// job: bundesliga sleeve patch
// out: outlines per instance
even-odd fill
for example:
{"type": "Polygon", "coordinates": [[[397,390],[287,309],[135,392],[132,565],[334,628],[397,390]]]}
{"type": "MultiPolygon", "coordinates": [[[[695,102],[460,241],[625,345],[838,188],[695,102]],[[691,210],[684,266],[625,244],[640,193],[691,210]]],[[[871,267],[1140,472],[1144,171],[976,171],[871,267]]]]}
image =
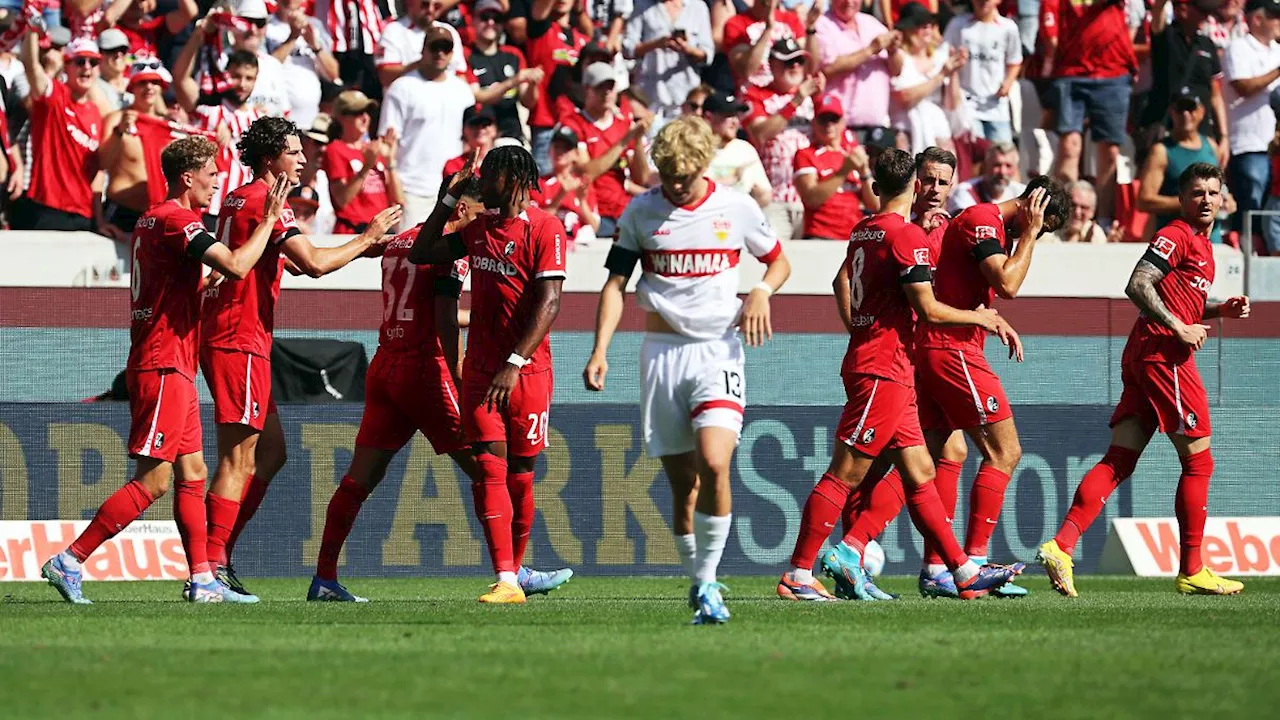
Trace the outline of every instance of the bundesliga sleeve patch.
{"type": "Polygon", "coordinates": [[[1163,236],[1157,236],[1152,242],[1150,249],[1153,253],[1167,260],[1169,260],[1176,249],[1176,243],[1172,240],[1163,236]]]}
{"type": "Polygon", "coordinates": [[[915,248],[913,251],[915,264],[919,265],[930,266],[929,249],[923,247],[921,248],[915,248]]]}

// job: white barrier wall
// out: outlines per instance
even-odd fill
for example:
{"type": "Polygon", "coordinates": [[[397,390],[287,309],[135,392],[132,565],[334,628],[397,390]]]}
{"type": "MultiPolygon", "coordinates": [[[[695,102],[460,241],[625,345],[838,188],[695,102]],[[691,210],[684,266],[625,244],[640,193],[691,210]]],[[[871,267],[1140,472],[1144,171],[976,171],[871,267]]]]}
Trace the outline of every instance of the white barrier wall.
{"type": "MultiPolygon", "coordinates": [[[[128,248],[93,233],[26,232],[0,232],[0,287],[81,287],[89,285],[128,286],[128,248]]],[[[1145,244],[1081,245],[1045,244],[1036,248],[1035,259],[1020,295],[1030,297],[1124,298],[1124,286],[1145,244]]],[[[831,241],[791,241],[784,246],[793,266],[792,277],[781,292],[791,294],[821,295],[831,293],[831,281],[844,258],[844,243],[831,241]]],[[[575,248],[568,256],[568,278],[564,289],[570,292],[597,292],[607,277],[603,264],[611,243],[603,241],[575,248]]],[[[360,261],[321,279],[285,276],[283,286],[317,289],[380,290],[381,274],[379,262],[360,261]]],[[[1219,244],[1215,249],[1217,271],[1212,296],[1222,298],[1244,292],[1243,257],[1239,251],[1219,244]]],[[[741,290],[747,292],[762,276],[763,266],[753,260],[743,260],[741,290]]],[[[335,245],[347,239],[338,235],[312,238],[319,245],[335,245]]]]}

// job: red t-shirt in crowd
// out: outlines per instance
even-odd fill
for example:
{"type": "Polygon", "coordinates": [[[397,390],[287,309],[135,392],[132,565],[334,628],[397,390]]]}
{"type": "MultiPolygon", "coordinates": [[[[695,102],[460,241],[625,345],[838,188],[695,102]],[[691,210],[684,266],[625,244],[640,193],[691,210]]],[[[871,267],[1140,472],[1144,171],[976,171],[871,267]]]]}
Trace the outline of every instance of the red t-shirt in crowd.
{"type": "Polygon", "coordinates": [[[159,39],[163,33],[168,33],[165,16],[147,18],[139,22],[137,26],[132,28],[121,25],[115,27],[125,34],[129,41],[129,53],[136,56],[142,55],[158,56],[159,39]]]}
{"type": "MultiPolygon", "coordinates": [[[[843,183],[832,196],[817,209],[805,208],[804,237],[826,239],[847,240],[854,227],[863,217],[860,198],[863,180],[856,170],[850,172],[843,183]]],[[[795,176],[814,174],[819,182],[827,180],[842,167],[845,156],[842,152],[828,147],[812,146],[798,150],[794,159],[795,176]]],[[[857,147],[858,143],[852,131],[846,130],[842,143],[845,154],[857,147]]]]}
{"type": "MultiPolygon", "coordinates": [[[[764,32],[765,22],[745,13],[733,16],[727,21],[723,31],[721,49],[726,55],[739,45],[752,46],[764,32]]],[[[772,34],[772,42],[787,38],[793,38],[802,43],[806,35],[803,23],[797,13],[787,10],[777,9],[774,16],[775,21],[772,34]]],[[[754,69],[748,78],[734,77],[739,85],[754,85],[764,87],[772,82],[772,74],[767,58],[758,68],[754,69]]]]}
{"type": "MultiPolygon", "coordinates": [[[[533,321],[536,299],[533,289],[534,281],[542,279],[563,279],[566,275],[566,233],[558,219],[531,205],[515,218],[505,219],[497,211],[487,211],[460,231],[469,255],[472,276],[471,297],[471,324],[469,328],[464,373],[473,369],[485,375],[496,373],[504,367],[508,358],[533,321]]],[[[522,368],[521,375],[552,371],[549,334],[530,356],[530,362],[522,368]]]]}
{"type": "MultiPolygon", "coordinates": [[[[335,206],[335,216],[338,222],[335,232],[355,232],[357,227],[369,224],[377,214],[391,205],[386,183],[386,165],[380,157],[374,168],[366,175],[359,191],[352,200],[340,209],[335,206]]],[[[363,151],[341,140],[335,140],[325,147],[322,162],[322,166],[330,183],[345,182],[355,177],[364,165],[363,151]]]]}
{"type": "MultiPolygon", "coordinates": [[[[973,310],[980,305],[991,307],[995,294],[980,267],[983,260],[993,255],[1007,253],[1005,226],[998,205],[991,203],[980,203],[964,210],[952,220],[944,234],[934,277],[934,294],[939,301],[958,309],[973,310]]],[[[949,349],[973,349],[981,353],[985,340],[985,329],[974,326],[945,327],[920,322],[916,337],[916,346],[949,349]]]]}
{"type": "MultiPolygon", "coordinates": [[[[590,159],[601,157],[626,137],[630,129],[630,120],[612,112],[606,119],[608,124],[603,128],[580,111],[563,118],[562,124],[576,133],[581,147],[590,159]]],[[[595,180],[592,185],[598,198],[601,217],[619,218],[629,203],[632,196],[626,191],[625,183],[629,175],[628,165],[636,159],[636,142],[628,145],[615,165],[595,180]]],[[[645,161],[642,156],[639,161],[645,161]]]]}
{"type": "Polygon", "coordinates": [[[466,257],[451,264],[429,265],[418,265],[409,261],[408,256],[420,228],[414,227],[398,235],[384,246],[382,261],[383,319],[380,330],[378,352],[394,353],[398,356],[439,357],[442,352],[435,325],[435,297],[444,294],[459,297],[470,266],[466,257]]]}
{"type": "Polygon", "coordinates": [[[1054,77],[1080,77],[1100,79],[1121,77],[1137,72],[1137,62],[1123,4],[1110,0],[1074,0],[1068,3],[1057,0],[1044,0],[1041,10],[1041,32],[1048,38],[1056,37],[1058,41],[1053,73],[1054,77]]]}
{"type": "Polygon", "coordinates": [[[574,28],[565,28],[553,22],[545,31],[543,24],[530,20],[526,48],[529,66],[543,68],[544,78],[539,84],[539,95],[535,108],[531,111],[528,123],[532,128],[550,128],[557,123],[549,91],[552,81],[563,82],[563,72],[557,73],[558,67],[567,70],[577,63],[579,52],[587,42],[587,37],[574,28]]]}
{"type": "Polygon", "coordinates": [[[50,79],[46,96],[33,98],[31,117],[32,165],[28,197],[36,203],[85,217],[93,217],[93,196],[91,185],[100,168],[97,152],[101,138],[102,118],[97,105],[90,101],[74,102],[67,84],[50,79]]]}
{"type": "MultiPolygon", "coordinates": [[[[555,216],[560,220],[571,237],[575,235],[577,231],[584,223],[582,216],[582,208],[576,193],[568,193],[563,199],[555,216]]],[[[553,174],[539,178],[539,193],[535,200],[539,207],[545,209],[549,207],[559,193],[561,187],[559,178],[553,174]]],[[[586,186],[585,203],[588,209],[598,215],[600,211],[594,184],[586,186]]]]}
{"type": "Polygon", "coordinates": [[[924,231],[894,212],[867,217],[856,226],[850,236],[845,262],[849,277],[852,330],[848,347],[842,366],[842,374],[867,374],[910,386],[914,385],[913,337],[916,318],[901,286],[906,282],[929,282],[931,259],[924,231]]]}
{"type": "MultiPolygon", "coordinates": [[[[267,247],[256,265],[241,281],[227,279],[206,291],[201,331],[203,344],[208,347],[251,353],[269,359],[274,327],[274,306],[278,296],[285,263],[279,247],[282,243],[301,232],[297,226],[292,212],[286,205],[281,217],[273,226],[267,247]]],[[[218,216],[217,237],[233,250],[247,243],[251,233],[264,221],[266,202],[270,189],[264,180],[259,179],[229,193],[218,216]]]]}
{"type": "Polygon", "coordinates": [[[137,222],[132,240],[131,256],[131,348],[126,367],[130,370],[174,369],[193,381],[196,375],[200,322],[202,265],[201,256],[215,241],[205,228],[198,213],[169,200],[150,208],[137,222]]]}
{"type": "MultiPolygon", "coordinates": [[[[1165,277],[1157,283],[1155,289],[1169,311],[1185,324],[1196,324],[1202,321],[1208,293],[1215,278],[1216,265],[1210,238],[1195,232],[1184,220],[1178,219],[1156,231],[1143,258],[1165,272],[1165,277]]],[[[1129,336],[1122,358],[1124,364],[1148,361],[1183,363],[1192,356],[1191,347],[1177,339],[1172,330],[1155,320],[1140,314],[1129,336]]]]}

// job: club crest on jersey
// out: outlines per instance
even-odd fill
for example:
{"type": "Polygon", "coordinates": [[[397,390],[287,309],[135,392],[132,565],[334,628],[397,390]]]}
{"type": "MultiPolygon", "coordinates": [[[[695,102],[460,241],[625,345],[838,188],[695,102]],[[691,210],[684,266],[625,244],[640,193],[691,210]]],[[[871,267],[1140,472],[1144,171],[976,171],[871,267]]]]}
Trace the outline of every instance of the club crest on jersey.
{"type": "Polygon", "coordinates": [[[1158,236],[1152,241],[1151,249],[1155,254],[1167,260],[1169,259],[1176,248],[1176,243],[1172,240],[1162,236],[1158,236]]]}
{"type": "Polygon", "coordinates": [[[913,250],[914,256],[915,265],[930,265],[929,256],[929,248],[916,248],[913,250]]]}
{"type": "Polygon", "coordinates": [[[712,221],[713,230],[716,237],[719,241],[723,242],[727,241],[729,233],[732,228],[732,222],[724,218],[718,218],[712,221]]]}
{"type": "Polygon", "coordinates": [[[1185,421],[1186,426],[1190,429],[1195,429],[1198,424],[1198,418],[1194,412],[1188,412],[1186,416],[1185,421]]]}
{"type": "Polygon", "coordinates": [[[508,241],[504,248],[504,253],[506,256],[510,256],[514,253],[516,246],[515,241],[508,241]]]}
{"type": "Polygon", "coordinates": [[[875,428],[868,428],[861,433],[860,444],[867,445],[871,444],[875,437],[875,428]]]}
{"type": "Polygon", "coordinates": [[[154,439],[153,445],[154,449],[159,449],[163,446],[165,438],[163,432],[157,432],[154,439]]]}
{"type": "Polygon", "coordinates": [[[260,414],[260,409],[258,401],[254,401],[251,408],[252,416],[254,419],[258,418],[260,414]]]}
{"type": "Polygon", "coordinates": [[[999,401],[993,396],[988,396],[986,403],[987,410],[991,413],[995,413],[999,411],[1000,407],[999,401]]]}
{"type": "Polygon", "coordinates": [[[993,226],[976,226],[974,230],[975,238],[979,240],[990,239],[997,239],[997,229],[993,226]]]}

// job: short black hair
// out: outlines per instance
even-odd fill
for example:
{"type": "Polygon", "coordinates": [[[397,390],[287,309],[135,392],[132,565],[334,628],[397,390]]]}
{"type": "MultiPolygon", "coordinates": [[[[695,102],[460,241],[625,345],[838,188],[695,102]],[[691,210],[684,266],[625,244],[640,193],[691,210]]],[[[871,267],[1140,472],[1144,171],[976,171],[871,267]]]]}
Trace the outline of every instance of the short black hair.
{"type": "Polygon", "coordinates": [[[1062,184],[1047,175],[1039,175],[1031,179],[1020,198],[1029,198],[1034,190],[1043,188],[1050,198],[1046,207],[1043,228],[1045,232],[1054,232],[1063,227],[1074,211],[1074,203],[1062,184]]]}
{"type": "Polygon", "coordinates": [[[260,165],[281,155],[288,147],[287,140],[288,136],[297,136],[301,142],[301,133],[293,122],[284,118],[268,116],[260,118],[254,121],[245,132],[237,144],[240,154],[240,160],[257,174],[260,170],[260,165]]]}
{"type": "Polygon", "coordinates": [[[890,148],[882,152],[875,160],[873,168],[873,175],[878,195],[883,198],[888,198],[900,196],[915,182],[916,166],[915,158],[909,153],[895,148],[890,148]]]}
{"type": "Polygon", "coordinates": [[[940,147],[934,146],[929,146],[915,156],[917,172],[929,163],[942,164],[952,167],[953,171],[957,168],[958,162],[956,155],[950,151],[940,147]]]}
{"type": "Polygon", "coordinates": [[[536,192],[539,186],[539,175],[537,166],[531,153],[520,145],[505,145],[500,147],[495,147],[486,154],[480,172],[481,187],[497,187],[502,178],[508,178],[504,194],[509,201],[521,188],[536,192]]]}
{"type": "Polygon", "coordinates": [[[245,50],[235,50],[228,55],[226,63],[226,68],[228,72],[232,67],[247,66],[258,68],[259,64],[258,58],[255,54],[245,50]]]}
{"type": "Polygon", "coordinates": [[[1198,180],[1217,179],[1221,185],[1224,181],[1224,175],[1222,170],[1218,165],[1202,162],[1192,164],[1185,169],[1179,177],[1178,184],[1179,194],[1186,191],[1198,180]]]}

